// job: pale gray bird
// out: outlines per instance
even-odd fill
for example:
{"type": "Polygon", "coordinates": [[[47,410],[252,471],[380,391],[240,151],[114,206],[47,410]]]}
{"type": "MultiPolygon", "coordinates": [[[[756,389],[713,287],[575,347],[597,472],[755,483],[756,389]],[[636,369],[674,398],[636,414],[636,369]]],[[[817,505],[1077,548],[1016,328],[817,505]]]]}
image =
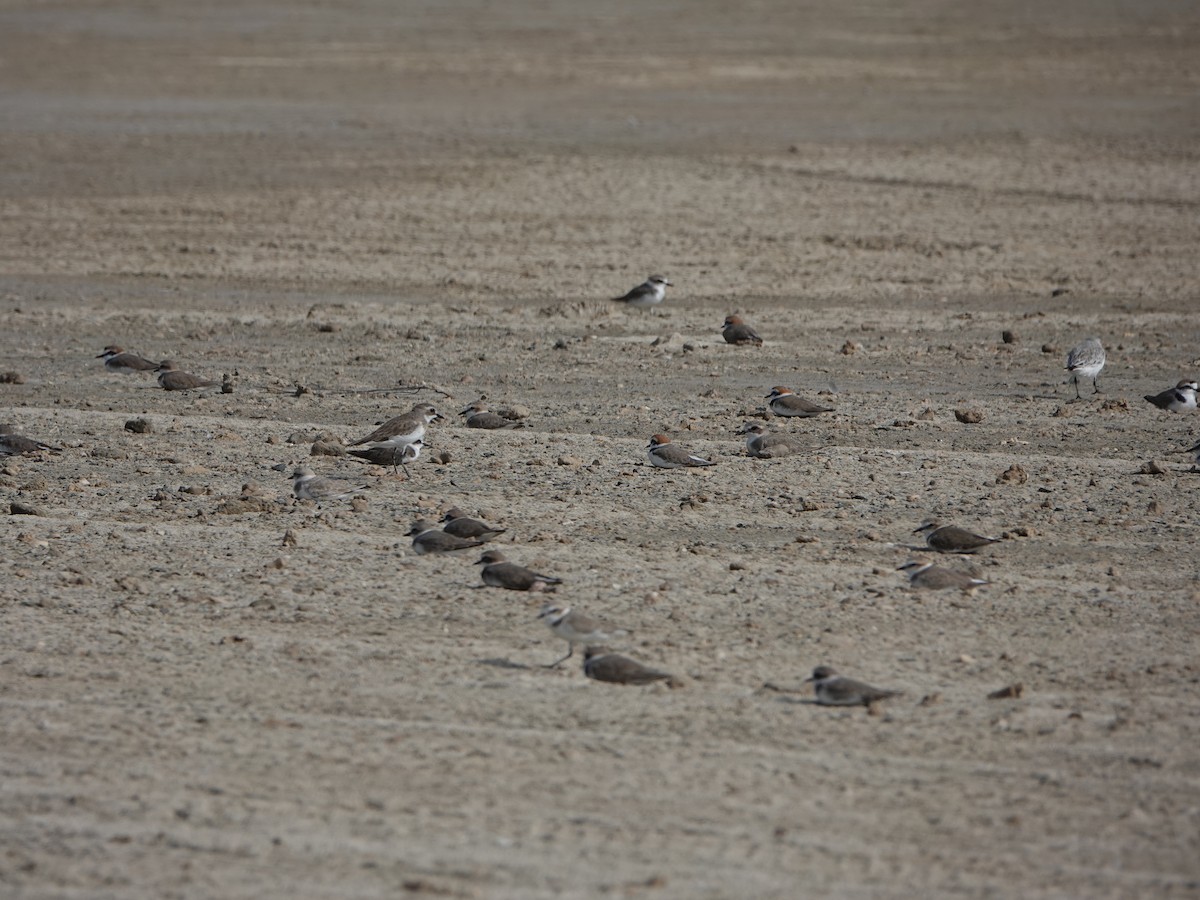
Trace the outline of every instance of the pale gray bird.
{"type": "Polygon", "coordinates": [[[403,467],[407,478],[409,474],[406,466],[418,458],[424,443],[422,439],[418,439],[408,444],[404,445],[385,443],[361,449],[350,449],[346,451],[349,456],[370,464],[383,467],[390,466],[398,473],[398,467],[403,467]]]}
{"type": "Polygon", "coordinates": [[[1069,351],[1065,368],[1071,375],[1069,381],[1074,384],[1078,399],[1082,399],[1078,382],[1082,379],[1091,379],[1093,383],[1094,393],[1099,393],[1097,380],[1106,363],[1106,353],[1099,338],[1091,337],[1081,342],[1069,351]]]}
{"type": "Polygon", "coordinates": [[[726,343],[737,345],[744,345],[761,346],[764,342],[753,327],[749,326],[739,315],[728,315],[724,321],[722,335],[726,343]]]}
{"type": "Polygon", "coordinates": [[[392,418],[385,422],[365,437],[353,442],[349,446],[353,447],[365,444],[405,447],[423,439],[428,425],[442,417],[430,403],[418,403],[408,412],[392,418]]]}
{"type": "Polygon", "coordinates": [[[918,560],[911,560],[898,568],[898,571],[905,571],[913,587],[934,590],[955,589],[970,593],[989,582],[971,576],[963,572],[940,567],[918,560]]]}
{"type": "Polygon", "coordinates": [[[220,382],[208,380],[190,373],[180,370],[178,364],[171,360],[164,360],[158,364],[155,370],[158,374],[158,382],[166,391],[187,391],[219,386],[220,382]]]}
{"type": "Polygon", "coordinates": [[[569,646],[568,653],[551,664],[544,664],[548,668],[556,667],[571,657],[576,644],[589,645],[610,641],[628,634],[626,630],[613,627],[573,609],[569,606],[552,603],[548,603],[541,608],[538,617],[555,635],[567,641],[569,646]]]}
{"type": "Polygon", "coordinates": [[[493,412],[481,401],[477,401],[464,409],[461,414],[466,415],[466,427],[473,428],[494,430],[505,429],[514,429],[527,427],[524,422],[512,420],[493,412]]]}
{"type": "Polygon", "coordinates": [[[882,689],[840,675],[832,667],[822,665],[814,669],[812,675],[804,682],[812,682],[817,703],[821,705],[838,706],[869,706],[878,701],[900,695],[901,691],[882,689]]]}
{"type": "Polygon", "coordinates": [[[1197,395],[1200,385],[1195,380],[1180,380],[1176,387],[1163,391],[1156,395],[1145,395],[1144,399],[1159,408],[1171,412],[1179,413],[1195,411],[1197,407],[1197,395]]]}
{"type": "Polygon", "coordinates": [[[673,444],[668,436],[662,433],[653,435],[647,448],[649,461],[656,467],[667,468],[682,468],[714,466],[716,463],[691,454],[677,445],[673,444]]]}
{"type": "Polygon", "coordinates": [[[746,445],[748,454],[755,458],[770,459],[790,455],[797,452],[801,449],[788,435],[771,433],[758,423],[745,422],[738,433],[746,435],[746,445]]]}
{"type": "Polygon", "coordinates": [[[507,529],[491,527],[480,520],[470,517],[458,507],[453,507],[445,513],[442,521],[445,532],[459,537],[489,541],[504,533],[507,529]]]}
{"type": "Polygon", "coordinates": [[[673,284],[661,275],[650,275],[646,281],[632,289],[621,297],[613,298],[614,302],[621,302],[630,307],[641,308],[650,308],[662,303],[665,297],[665,289],[673,284]]]}
{"type": "Polygon", "coordinates": [[[309,500],[320,504],[327,503],[354,496],[368,490],[365,485],[357,484],[348,486],[346,482],[339,481],[316,475],[310,468],[302,467],[295,470],[292,475],[293,495],[297,500],[309,500]]]}
{"type": "Polygon", "coordinates": [[[61,449],[27,437],[21,434],[14,424],[2,424],[0,428],[0,456],[9,456],[26,455],[38,452],[62,453],[61,449]]]}
{"type": "Polygon", "coordinates": [[[110,345],[104,348],[104,352],[96,357],[104,360],[105,369],[123,374],[131,374],[155,371],[159,364],[134,353],[125,351],[122,347],[115,345],[110,345]]]}
{"type": "Polygon", "coordinates": [[[413,523],[408,535],[413,537],[412,545],[417,555],[454,552],[481,546],[483,541],[459,537],[439,530],[435,524],[424,519],[419,519],[413,523]]]}

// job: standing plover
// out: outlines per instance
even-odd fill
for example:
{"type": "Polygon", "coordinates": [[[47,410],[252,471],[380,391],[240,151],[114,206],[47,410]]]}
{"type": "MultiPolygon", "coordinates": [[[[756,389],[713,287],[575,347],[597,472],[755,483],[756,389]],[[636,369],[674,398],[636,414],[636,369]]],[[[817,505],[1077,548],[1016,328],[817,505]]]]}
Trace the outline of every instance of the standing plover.
{"type": "Polygon", "coordinates": [[[220,382],[207,380],[193,374],[180,370],[178,364],[171,360],[164,360],[158,364],[155,370],[158,374],[158,382],[166,391],[185,391],[220,386],[220,382]]]}
{"type": "Polygon", "coordinates": [[[503,429],[513,429],[526,427],[524,422],[511,420],[489,410],[483,402],[477,401],[464,409],[461,414],[466,415],[466,426],[470,428],[488,429],[492,430],[503,429]]]}
{"type": "Polygon", "coordinates": [[[104,348],[104,352],[96,357],[105,360],[104,364],[106,369],[124,374],[130,374],[153,371],[158,367],[158,363],[144,358],[134,353],[125,351],[120,346],[110,345],[104,348]]]}
{"type": "Polygon", "coordinates": [[[822,665],[814,669],[812,675],[804,681],[813,683],[816,702],[821,705],[838,706],[869,706],[878,701],[900,695],[901,691],[881,689],[840,675],[831,667],[822,665]]]}
{"type": "Polygon", "coordinates": [[[728,315],[724,321],[722,335],[728,344],[761,346],[763,341],[754,328],[746,324],[739,315],[728,315]]]}
{"type": "Polygon", "coordinates": [[[751,456],[762,459],[770,459],[793,454],[800,449],[787,435],[770,433],[759,423],[745,422],[738,433],[746,435],[746,443],[747,451],[751,456]]]}
{"type": "Polygon", "coordinates": [[[408,444],[404,445],[385,443],[362,449],[350,449],[346,451],[348,455],[373,465],[384,467],[391,466],[395,474],[399,467],[404,467],[406,478],[409,477],[406,465],[417,460],[424,445],[423,439],[418,439],[408,444]]]}
{"type": "Polygon", "coordinates": [[[559,579],[541,574],[515,563],[509,562],[503,553],[497,550],[485,551],[476,564],[482,564],[481,577],[485,585],[520,591],[544,591],[551,592],[555,590],[555,586],[563,582],[559,579]]]}
{"type": "Polygon", "coordinates": [[[812,417],[823,413],[834,412],[831,408],[821,406],[801,398],[788,388],[776,385],[765,398],[769,401],[768,406],[773,414],[783,417],[812,417]]]}
{"type": "Polygon", "coordinates": [[[716,463],[691,454],[679,446],[672,443],[667,435],[659,433],[652,436],[647,448],[649,461],[656,467],[669,468],[683,468],[712,466],[716,463]]]}
{"type": "Polygon", "coordinates": [[[650,275],[646,281],[632,289],[622,297],[612,298],[616,302],[621,302],[630,307],[643,308],[650,308],[662,303],[665,296],[665,288],[673,284],[661,275],[650,275]]]}
{"type": "Polygon", "coordinates": [[[589,646],[585,648],[583,669],[586,677],[604,682],[626,685],[645,685],[660,681],[668,682],[669,686],[678,686],[678,679],[670,673],[652,669],[624,656],[612,652],[605,646],[589,646]]]}
{"type": "Polygon", "coordinates": [[[441,417],[430,403],[418,403],[408,412],[392,418],[385,422],[365,437],[353,442],[348,446],[355,447],[363,444],[380,445],[392,445],[402,447],[412,444],[423,438],[428,424],[441,417]]]}
{"type": "Polygon", "coordinates": [[[538,617],[555,635],[567,641],[569,646],[567,655],[550,664],[544,664],[548,668],[556,667],[571,657],[576,644],[596,644],[613,640],[628,634],[627,630],[615,628],[571,608],[570,606],[548,603],[542,607],[538,617]]]}
{"type": "Polygon", "coordinates": [[[1091,379],[1093,383],[1094,393],[1100,393],[1098,387],[1097,380],[1106,363],[1106,354],[1099,338],[1092,337],[1081,342],[1069,351],[1065,368],[1071,375],[1069,381],[1074,384],[1077,394],[1077,399],[1082,399],[1079,389],[1079,380],[1084,379],[1091,379]]]}
{"type": "Polygon", "coordinates": [[[999,542],[999,539],[979,535],[962,528],[949,524],[943,524],[936,520],[927,520],[914,530],[914,534],[924,533],[927,546],[937,551],[948,553],[972,553],[984,546],[999,542]]]}
{"type": "Polygon", "coordinates": [[[435,524],[425,519],[418,519],[413,524],[407,536],[413,536],[412,546],[418,555],[454,552],[482,546],[483,541],[463,538],[439,530],[435,524]]]}
{"type": "Polygon", "coordinates": [[[1176,387],[1164,391],[1156,395],[1145,395],[1144,399],[1161,409],[1177,413],[1193,411],[1197,409],[1197,395],[1200,385],[1194,380],[1180,380],[1176,387]]]}
{"type": "Polygon", "coordinates": [[[302,467],[297,469],[292,473],[293,495],[297,500],[310,500],[320,504],[350,497],[365,491],[367,487],[363,485],[348,486],[344,483],[316,475],[310,468],[302,467]]]}
{"type": "Polygon", "coordinates": [[[453,507],[444,514],[443,521],[443,529],[446,533],[465,538],[478,539],[485,542],[493,539],[504,533],[506,529],[492,527],[480,520],[470,517],[458,507],[453,507]]]}
{"type": "Polygon", "coordinates": [[[20,434],[18,429],[13,424],[1,424],[0,429],[0,456],[8,456],[25,455],[38,452],[62,453],[61,449],[32,439],[20,434]]]}
{"type": "Polygon", "coordinates": [[[915,587],[933,590],[956,589],[966,592],[973,592],[976,588],[990,583],[984,580],[972,577],[966,573],[936,566],[931,563],[918,560],[911,560],[899,567],[897,571],[904,571],[908,576],[910,583],[915,587]]]}

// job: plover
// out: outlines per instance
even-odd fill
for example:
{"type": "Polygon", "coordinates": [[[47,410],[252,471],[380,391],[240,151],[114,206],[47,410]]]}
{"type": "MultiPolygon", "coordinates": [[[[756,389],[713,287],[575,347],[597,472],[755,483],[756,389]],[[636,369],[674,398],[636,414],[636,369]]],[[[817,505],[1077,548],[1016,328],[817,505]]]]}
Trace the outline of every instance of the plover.
{"type": "Polygon", "coordinates": [[[292,473],[293,495],[296,500],[309,500],[321,504],[354,496],[367,490],[366,485],[357,485],[349,486],[345,483],[317,475],[310,468],[302,467],[297,469],[292,473]]]}
{"type": "Polygon", "coordinates": [[[399,467],[404,467],[406,478],[409,477],[406,465],[417,460],[424,445],[422,438],[405,445],[391,444],[382,444],[362,449],[350,449],[346,451],[348,455],[370,464],[383,467],[390,466],[396,473],[399,467]]]}
{"type": "Polygon", "coordinates": [[[1082,399],[1079,389],[1079,380],[1084,379],[1091,379],[1093,383],[1094,393],[1100,393],[1097,382],[1098,376],[1105,366],[1106,356],[1103,346],[1098,338],[1093,337],[1085,340],[1074,347],[1069,351],[1065,368],[1071,375],[1069,381],[1074,384],[1078,399],[1082,399]]]}
{"type": "Polygon", "coordinates": [[[7,456],[26,455],[39,452],[62,453],[61,449],[27,437],[21,434],[13,424],[1,424],[0,429],[0,456],[7,456]]]}
{"type": "Polygon", "coordinates": [[[506,529],[492,527],[477,519],[469,517],[460,508],[453,507],[444,514],[443,521],[443,529],[446,533],[465,538],[477,539],[487,542],[504,533],[506,529]]]}
{"type": "Polygon", "coordinates": [[[509,562],[503,553],[497,550],[485,551],[476,564],[482,564],[481,576],[485,585],[513,590],[528,591],[544,591],[551,592],[555,590],[555,586],[562,583],[561,579],[548,576],[535,572],[518,564],[509,562]]]}
{"type": "Polygon", "coordinates": [[[427,425],[442,417],[430,403],[418,403],[408,412],[388,420],[365,437],[353,442],[348,446],[355,447],[363,444],[380,445],[390,445],[404,447],[422,439],[426,431],[427,425]]]}
{"type": "Polygon", "coordinates": [[[773,414],[783,417],[811,417],[824,413],[833,412],[833,409],[816,404],[802,398],[786,387],[775,386],[765,398],[769,401],[768,406],[773,414]]]}
{"type": "Polygon", "coordinates": [[[645,685],[664,680],[670,686],[679,686],[679,679],[670,673],[650,668],[629,658],[613,652],[609,648],[602,646],[589,646],[585,648],[583,668],[586,677],[603,682],[625,685],[645,685]]]}
{"type": "Polygon", "coordinates": [[[910,560],[896,570],[906,572],[911,584],[915,587],[932,590],[957,589],[969,593],[990,582],[970,576],[963,572],[944,568],[919,560],[910,560]]]}
{"type": "Polygon", "coordinates": [[[937,551],[947,553],[972,553],[980,548],[999,541],[999,539],[979,535],[962,528],[930,519],[924,522],[912,532],[916,534],[924,534],[927,545],[937,551]]]}
{"type": "Polygon", "coordinates": [[[144,358],[134,353],[125,351],[120,346],[110,345],[104,348],[104,352],[96,357],[105,360],[104,364],[106,369],[124,374],[133,374],[143,372],[150,372],[158,368],[158,363],[144,358]]]}
{"type": "Polygon", "coordinates": [[[439,530],[435,524],[425,519],[418,519],[413,524],[407,535],[413,537],[412,545],[415,551],[419,555],[454,552],[482,546],[483,541],[463,538],[439,530]]]}
{"type": "Polygon", "coordinates": [[[1179,413],[1197,410],[1197,395],[1200,385],[1195,380],[1180,380],[1176,387],[1164,391],[1156,395],[1145,395],[1144,399],[1159,408],[1171,412],[1179,413]]]}
{"type": "Polygon", "coordinates": [[[569,646],[568,654],[550,664],[543,664],[548,668],[556,667],[571,657],[576,644],[596,644],[613,640],[628,634],[627,630],[615,628],[571,608],[570,606],[548,603],[542,607],[538,617],[555,635],[567,641],[569,646]]]}
{"type": "Polygon", "coordinates": [[[761,346],[763,341],[756,331],[750,326],[738,315],[730,315],[725,318],[722,333],[724,339],[728,344],[761,346]]]}
{"type": "Polygon", "coordinates": [[[220,382],[207,380],[193,374],[180,370],[177,363],[171,360],[164,360],[158,364],[155,370],[158,374],[158,382],[166,391],[185,391],[220,386],[220,382]]]}
{"type": "Polygon", "coordinates": [[[493,430],[502,429],[513,429],[525,427],[525,423],[508,419],[496,413],[490,411],[482,401],[477,401],[464,409],[461,414],[466,416],[466,427],[493,430]]]}
{"type": "Polygon", "coordinates": [[[667,435],[659,433],[651,436],[647,449],[649,460],[653,466],[665,468],[683,468],[712,466],[716,463],[691,454],[679,446],[672,443],[667,435]]]}
{"type": "Polygon", "coordinates": [[[831,667],[822,665],[815,668],[812,675],[804,681],[813,683],[816,702],[821,705],[838,706],[869,706],[875,702],[902,694],[898,691],[877,688],[865,683],[842,676],[831,667]]]}
{"type": "Polygon", "coordinates": [[[737,433],[746,435],[747,451],[751,456],[762,459],[770,459],[792,454],[801,449],[786,435],[770,433],[759,423],[746,422],[737,433]]]}
{"type": "Polygon", "coordinates": [[[665,288],[673,284],[661,275],[650,275],[646,281],[630,290],[627,294],[612,300],[623,303],[630,307],[643,308],[650,308],[662,303],[665,296],[665,288]]]}
{"type": "Polygon", "coordinates": [[[1193,446],[1183,451],[1178,451],[1192,454],[1194,458],[1193,466],[1191,471],[1195,471],[1200,470],[1200,441],[1193,446]]]}

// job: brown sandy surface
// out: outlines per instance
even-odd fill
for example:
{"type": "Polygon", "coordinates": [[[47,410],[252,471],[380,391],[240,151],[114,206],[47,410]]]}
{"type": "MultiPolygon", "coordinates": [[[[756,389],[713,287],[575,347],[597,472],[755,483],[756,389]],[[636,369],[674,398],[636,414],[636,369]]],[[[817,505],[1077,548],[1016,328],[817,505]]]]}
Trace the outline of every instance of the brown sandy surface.
{"type": "Polygon", "coordinates": [[[1200,66],[1200,13],[1192,3],[869,3],[426,4],[7,3],[0,12],[0,366],[25,380],[0,386],[0,417],[64,451],[2,463],[0,501],[38,512],[0,519],[0,893],[9,897],[1176,897],[1200,895],[1199,476],[1186,472],[1200,416],[1162,413],[1140,399],[1200,371],[1200,66]],[[459,505],[509,528],[500,543],[512,558],[563,578],[558,599],[631,628],[624,652],[687,679],[683,689],[618,687],[585,680],[577,659],[548,670],[563,648],[535,619],[540,597],[479,588],[474,557],[415,557],[405,534],[414,515],[459,505]],[[913,554],[913,527],[932,514],[1006,539],[972,560],[941,560],[992,582],[974,596],[913,592],[895,569],[913,554]],[[409,481],[341,457],[308,457],[314,435],[349,442],[421,399],[445,411],[409,481]],[[837,408],[830,416],[779,425],[805,448],[789,459],[751,460],[734,432],[777,383],[837,408]],[[826,709],[762,684],[795,685],[820,663],[906,693],[875,711],[826,709]],[[94,357],[110,342],[232,384],[233,393],[167,394],[148,377],[108,374],[94,357]],[[287,475],[297,463],[370,485],[357,503],[292,504],[287,475]],[[1109,348],[1100,393],[1075,403],[1061,371],[1068,347],[1092,334],[1109,348]],[[479,396],[530,410],[527,430],[467,431],[457,411],[479,396]],[[660,430],[720,464],[696,473],[652,470],[643,447],[660,430]],[[607,302],[656,270],[677,284],[659,313],[622,310],[607,302]],[[737,310],[767,338],[760,350],[725,346],[719,323],[737,310]],[[260,488],[248,512],[221,512],[248,482],[260,488]],[[986,699],[1018,682],[1022,697],[986,699]]]}

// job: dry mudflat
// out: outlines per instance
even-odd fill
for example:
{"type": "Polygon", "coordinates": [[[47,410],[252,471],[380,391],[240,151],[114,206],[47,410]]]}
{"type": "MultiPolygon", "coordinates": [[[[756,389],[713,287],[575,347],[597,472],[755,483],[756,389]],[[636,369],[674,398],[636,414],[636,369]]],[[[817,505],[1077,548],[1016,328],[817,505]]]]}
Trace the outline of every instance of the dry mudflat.
{"type": "Polygon", "coordinates": [[[1199,15],[1193,4],[998,4],[985,10],[912,0],[864,4],[644,4],[619,13],[583,3],[126,5],[9,3],[0,14],[4,166],[0,174],[0,372],[0,417],[63,452],[0,460],[0,526],[0,893],[7,897],[1188,897],[1200,895],[1199,477],[1179,451],[1200,440],[1200,415],[1169,415],[1141,399],[1200,371],[1199,15]],[[544,669],[565,648],[534,619],[544,597],[480,588],[475,556],[416,557],[405,534],[412,519],[458,505],[500,524],[509,557],[564,579],[555,599],[629,628],[622,651],[683,678],[685,687],[619,687],[585,680],[579,660],[544,669]],[[913,591],[896,568],[920,550],[912,528],[932,515],[1005,539],[974,557],[939,561],[989,580],[976,594],[913,591]],[[316,438],[340,447],[421,400],[444,411],[408,480],[342,456],[309,456],[316,438]],[[875,710],[823,708],[763,683],[795,687],[818,663],[905,693],[875,710]],[[165,393],[149,377],[108,374],[95,356],[112,343],[229,383],[230,392],[165,393]],[[1109,348],[1099,392],[1076,402],[1062,370],[1068,348],[1094,334],[1109,348]],[[364,485],[360,500],[295,505],[287,476],[299,464],[364,485]],[[658,431],[719,464],[689,473],[651,469],[643,448],[658,431]],[[525,429],[467,430],[458,411],[478,397],[528,410],[525,429]],[[836,409],[814,420],[766,421],[764,395],[779,384],[836,409]],[[748,420],[793,434],[798,454],[752,460],[735,431],[748,420]],[[625,310],[606,300],[659,270],[676,284],[660,311],[625,310]],[[737,311],[765,336],[762,349],[726,346],[719,325],[737,311]]]}

